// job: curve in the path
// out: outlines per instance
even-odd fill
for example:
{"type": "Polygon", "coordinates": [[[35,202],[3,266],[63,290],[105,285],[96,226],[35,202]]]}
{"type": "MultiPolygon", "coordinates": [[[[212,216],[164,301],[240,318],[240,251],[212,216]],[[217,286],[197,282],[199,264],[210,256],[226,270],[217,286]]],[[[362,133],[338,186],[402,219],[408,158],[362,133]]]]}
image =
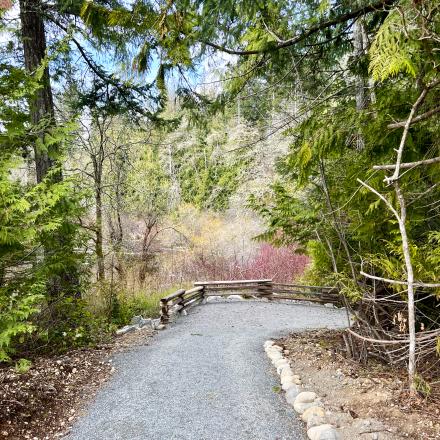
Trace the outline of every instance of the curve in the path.
{"type": "Polygon", "coordinates": [[[115,360],[117,371],[107,385],[100,391],[84,416],[77,422],[67,439],[72,440],[252,440],[304,440],[305,434],[300,422],[281,394],[276,393],[274,389],[279,383],[273,368],[262,349],[265,339],[285,334],[290,330],[327,327],[332,328],[346,326],[345,311],[310,305],[241,301],[234,303],[212,303],[192,309],[189,315],[181,318],[168,329],[158,334],[149,346],[143,346],[118,356],[115,360]]]}

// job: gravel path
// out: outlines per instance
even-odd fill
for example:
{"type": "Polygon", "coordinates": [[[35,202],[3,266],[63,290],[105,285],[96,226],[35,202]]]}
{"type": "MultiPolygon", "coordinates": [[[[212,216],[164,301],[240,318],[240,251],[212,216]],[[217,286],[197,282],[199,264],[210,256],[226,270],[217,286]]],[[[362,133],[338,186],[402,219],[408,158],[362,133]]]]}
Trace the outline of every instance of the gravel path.
{"type": "Polygon", "coordinates": [[[83,418],[78,420],[67,440],[147,440],[305,440],[304,428],[281,394],[274,392],[273,387],[279,384],[276,374],[263,350],[264,340],[298,329],[345,326],[345,311],[310,305],[240,301],[212,303],[192,309],[188,316],[179,318],[170,328],[159,333],[153,340],[151,345],[139,347],[114,359],[117,370],[110,382],[101,390],[83,418]]]}

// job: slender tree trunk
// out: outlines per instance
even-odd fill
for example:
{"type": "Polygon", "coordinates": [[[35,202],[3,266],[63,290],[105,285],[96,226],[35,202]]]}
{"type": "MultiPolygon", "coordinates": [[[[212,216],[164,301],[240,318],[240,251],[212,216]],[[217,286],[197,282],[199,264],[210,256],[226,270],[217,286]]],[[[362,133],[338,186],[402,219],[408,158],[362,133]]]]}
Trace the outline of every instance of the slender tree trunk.
{"type": "Polygon", "coordinates": [[[103,221],[102,202],[102,198],[101,177],[96,182],[95,196],[96,212],[95,226],[96,232],[96,236],[95,249],[97,260],[97,278],[99,282],[105,280],[105,267],[103,245],[103,221]]]}
{"type": "MultiPolygon", "coordinates": [[[[360,18],[355,22],[353,35],[354,53],[355,57],[359,59],[365,56],[367,49],[368,42],[367,41],[367,37],[364,25],[360,18]]],[[[362,73],[358,73],[355,78],[356,88],[356,111],[363,111],[369,104],[369,98],[367,90],[369,83],[362,73]]],[[[356,149],[361,152],[365,147],[365,142],[361,133],[359,132],[356,139],[356,149]]]]}
{"type": "MultiPolygon", "coordinates": [[[[46,54],[46,36],[41,11],[42,6],[40,0],[19,0],[20,9],[21,31],[22,35],[25,66],[27,72],[33,73],[41,66],[46,54]]],[[[29,100],[30,114],[32,124],[38,129],[41,140],[47,131],[48,127],[55,125],[54,106],[48,66],[45,66],[41,82],[41,86],[29,100]]],[[[46,176],[54,164],[49,150],[42,149],[35,143],[34,147],[36,174],[37,182],[41,182],[46,176]]],[[[57,175],[55,180],[61,180],[61,175],[57,175]]]]}
{"type": "MultiPolygon", "coordinates": [[[[45,147],[44,142],[45,135],[56,125],[55,116],[55,110],[48,66],[42,67],[45,61],[47,44],[42,9],[42,0],[19,0],[21,28],[25,69],[29,74],[33,74],[40,68],[44,69],[40,82],[40,86],[29,99],[29,105],[30,119],[43,147],[37,141],[33,144],[35,160],[36,180],[38,184],[48,177],[51,183],[61,182],[63,178],[61,169],[56,162],[59,151],[59,145],[55,144],[45,147]]],[[[69,268],[53,274],[47,280],[48,301],[55,301],[59,298],[61,293],[67,289],[71,291],[73,296],[80,297],[79,280],[76,271],[69,268]]],[[[54,241],[60,244],[66,244],[66,237],[58,233],[54,241]]],[[[55,245],[46,245],[44,250],[46,255],[53,255],[55,245]]]]}
{"type": "Polygon", "coordinates": [[[400,232],[402,240],[402,249],[404,257],[407,275],[408,291],[407,289],[408,301],[408,320],[409,342],[408,369],[408,376],[411,395],[416,393],[415,381],[416,367],[416,358],[415,354],[416,344],[415,315],[414,290],[414,275],[412,263],[408,236],[406,226],[406,219],[407,213],[405,200],[400,187],[398,179],[394,183],[396,194],[400,208],[400,217],[398,220],[400,232]]]}

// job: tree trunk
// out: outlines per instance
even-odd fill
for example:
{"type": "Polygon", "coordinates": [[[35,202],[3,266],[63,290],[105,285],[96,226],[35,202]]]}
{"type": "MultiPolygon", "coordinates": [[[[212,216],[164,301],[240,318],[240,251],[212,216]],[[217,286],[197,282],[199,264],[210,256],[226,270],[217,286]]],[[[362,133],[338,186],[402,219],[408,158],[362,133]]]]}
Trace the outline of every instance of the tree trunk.
{"type": "MultiPolygon", "coordinates": [[[[353,41],[355,56],[356,58],[360,59],[365,56],[367,49],[367,38],[364,25],[360,19],[355,22],[353,36],[353,41]]],[[[363,111],[369,104],[369,97],[367,91],[368,84],[367,80],[362,73],[358,73],[355,78],[356,88],[356,111],[363,111]]],[[[365,142],[361,133],[358,133],[356,140],[356,149],[361,152],[365,147],[365,142]]]]}
{"type": "MultiPolygon", "coordinates": [[[[33,74],[43,65],[46,55],[46,39],[41,0],[19,0],[21,28],[25,68],[29,74],[33,74]]],[[[48,66],[46,64],[40,82],[40,86],[29,99],[29,109],[31,122],[43,146],[45,134],[56,125],[54,105],[48,66]]],[[[57,300],[66,287],[74,291],[74,297],[80,297],[77,275],[70,268],[51,275],[47,281],[48,300],[52,302],[57,300]]],[[[37,183],[42,182],[54,169],[59,148],[57,144],[46,147],[39,146],[38,142],[34,142],[34,149],[36,176],[37,183]]],[[[50,182],[55,183],[62,181],[62,172],[58,170],[50,174],[50,182]]],[[[46,245],[44,250],[46,255],[53,255],[54,249],[46,245]]],[[[67,240],[62,234],[58,234],[56,241],[63,244],[67,240]]]]}
{"type": "Polygon", "coordinates": [[[96,184],[95,194],[96,212],[95,226],[96,232],[96,236],[95,249],[97,260],[97,278],[99,282],[105,280],[105,266],[104,262],[103,239],[103,226],[102,203],[102,196],[101,179],[100,177],[96,184]]]}
{"type": "MultiPolygon", "coordinates": [[[[41,11],[42,6],[40,0],[19,0],[20,9],[21,31],[22,35],[25,67],[28,73],[34,73],[41,65],[46,55],[46,36],[41,11]]],[[[41,81],[41,86],[29,100],[30,114],[31,122],[38,130],[39,137],[43,139],[48,127],[55,125],[54,106],[48,67],[45,67],[41,81]]],[[[36,174],[37,182],[41,182],[46,176],[54,164],[49,150],[41,149],[35,142],[34,147],[36,174]]],[[[61,175],[57,175],[55,180],[61,180],[61,175]]]]}
{"type": "Polygon", "coordinates": [[[415,314],[414,291],[414,276],[409,243],[406,227],[406,219],[407,213],[405,200],[400,187],[399,182],[397,179],[394,183],[397,198],[399,203],[400,209],[399,227],[402,240],[402,249],[404,257],[407,275],[408,291],[407,289],[408,301],[408,321],[409,343],[408,368],[408,375],[410,390],[411,394],[415,395],[417,391],[415,385],[416,363],[416,357],[415,353],[416,345],[415,314]]]}

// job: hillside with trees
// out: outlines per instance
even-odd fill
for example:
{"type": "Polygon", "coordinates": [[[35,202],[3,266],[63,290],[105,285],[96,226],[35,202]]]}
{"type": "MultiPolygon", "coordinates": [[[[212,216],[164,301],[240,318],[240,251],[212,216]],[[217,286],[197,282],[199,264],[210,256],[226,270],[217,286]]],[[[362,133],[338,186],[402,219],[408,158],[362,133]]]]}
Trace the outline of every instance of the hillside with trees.
{"type": "Polygon", "coordinates": [[[337,288],[354,319],[343,338],[348,356],[362,363],[374,359],[407,368],[409,395],[438,396],[438,357],[440,353],[440,137],[440,5],[435,0],[239,1],[185,0],[163,1],[3,0],[0,9],[0,362],[26,370],[36,356],[102,343],[134,315],[157,316],[160,296],[200,279],[237,279],[268,278],[337,288]]]}

